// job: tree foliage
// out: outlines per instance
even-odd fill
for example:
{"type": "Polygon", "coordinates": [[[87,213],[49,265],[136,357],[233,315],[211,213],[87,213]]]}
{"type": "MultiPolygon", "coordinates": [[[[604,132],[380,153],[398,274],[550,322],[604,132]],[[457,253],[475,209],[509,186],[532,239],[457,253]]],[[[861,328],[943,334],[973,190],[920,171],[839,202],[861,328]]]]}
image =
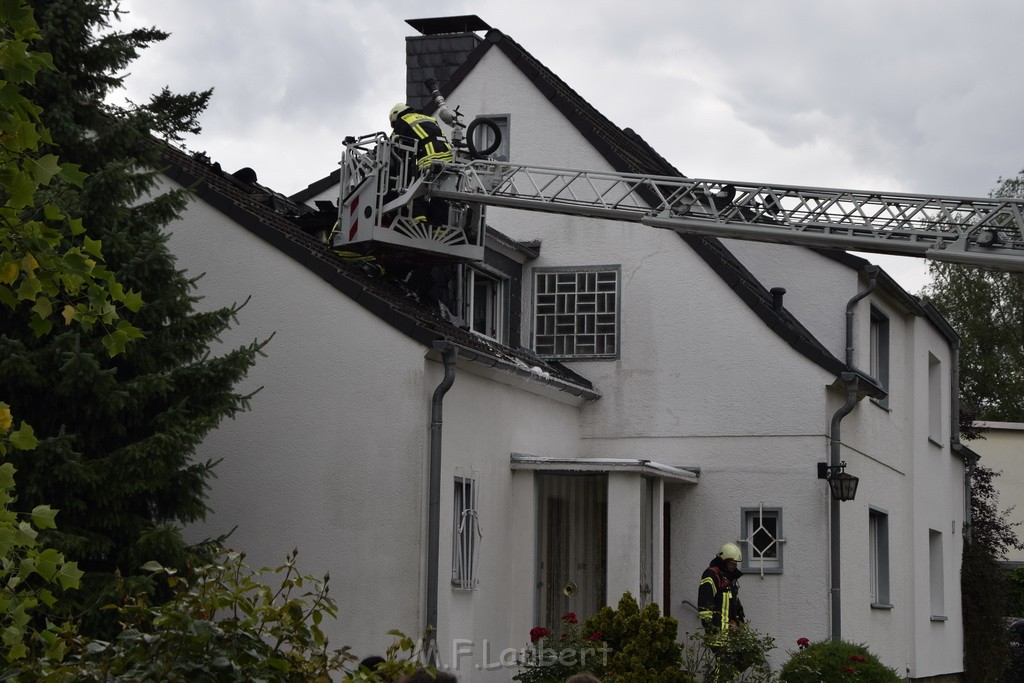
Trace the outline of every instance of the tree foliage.
{"type": "MultiPolygon", "coordinates": [[[[158,193],[160,143],[153,134],[172,140],[198,131],[198,120],[211,92],[176,95],[164,90],[146,104],[117,108],[106,105],[106,98],[121,85],[125,69],[146,46],[167,36],[156,29],[112,30],[119,13],[116,0],[31,0],[40,29],[34,53],[51,53],[54,69],[40,71],[34,81],[33,106],[24,110],[50,132],[37,140],[43,159],[60,158],[78,166],[74,173],[54,173],[35,193],[35,205],[43,207],[32,228],[53,239],[52,251],[79,256],[60,261],[83,277],[92,275],[101,291],[86,286],[86,300],[102,304],[104,293],[122,305],[108,321],[75,317],[76,325],[54,325],[41,337],[37,318],[44,317],[39,306],[0,307],[0,396],[9,401],[9,410],[33,427],[38,445],[28,458],[19,450],[8,455],[18,470],[19,499],[26,508],[49,503],[63,512],[61,528],[47,532],[46,541],[85,569],[80,603],[71,608],[82,611],[109,602],[119,574],[126,588],[155,585],[139,568],[151,559],[169,567],[184,567],[188,551],[178,527],[205,516],[204,494],[214,462],[193,462],[194,449],[220,420],[246,408],[248,396],[235,389],[261,350],[260,341],[212,357],[209,350],[234,319],[238,305],[197,312],[194,280],[179,269],[166,245],[165,227],[189,202],[186,189],[158,193]],[[76,234],[79,219],[88,233],[76,234]],[[56,212],[77,219],[65,222],[56,212]]],[[[40,270],[10,258],[1,267],[0,276],[26,278],[40,270]]],[[[15,0],[2,0],[5,12],[19,5],[15,0]]],[[[41,281],[37,290],[47,295],[47,284],[41,281]]]]}
{"type": "Polygon", "coordinates": [[[961,573],[962,608],[964,635],[964,666],[970,680],[985,681],[1000,681],[1010,661],[1010,646],[1005,617],[1010,615],[1011,588],[1008,577],[999,562],[1008,550],[1022,548],[1021,543],[1016,531],[1017,524],[1009,520],[1009,511],[1000,511],[998,505],[998,492],[992,482],[998,473],[977,464],[972,477],[971,494],[971,538],[964,546],[961,573]]]}
{"type": "MultiPolygon", "coordinates": [[[[961,337],[960,360],[961,435],[964,439],[984,438],[975,420],[1024,421],[1024,274],[989,270],[934,261],[929,265],[931,280],[925,294],[947,318],[961,337]]],[[[1009,612],[1009,581],[999,563],[1008,550],[1022,547],[1008,511],[999,511],[997,492],[992,482],[999,474],[979,464],[974,470],[971,486],[971,537],[964,547],[961,574],[965,669],[971,681],[1001,680],[1008,664],[1010,649],[1004,618],[1009,612]]],[[[1000,179],[991,196],[1024,198],[1024,170],[1010,179],[1000,179]]]]}
{"type": "MultiPolygon", "coordinates": [[[[929,266],[931,281],[925,290],[927,298],[934,303],[950,322],[961,337],[960,364],[961,400],[975,411],[979,420],[1024,421],[1024,273],[1002,272],[955,264],[932,261],[929,266]]],[[[1013,177],[1001,180],[990,196],[1011,197],[1024,197],[1024,170],[1013,177]]]]}

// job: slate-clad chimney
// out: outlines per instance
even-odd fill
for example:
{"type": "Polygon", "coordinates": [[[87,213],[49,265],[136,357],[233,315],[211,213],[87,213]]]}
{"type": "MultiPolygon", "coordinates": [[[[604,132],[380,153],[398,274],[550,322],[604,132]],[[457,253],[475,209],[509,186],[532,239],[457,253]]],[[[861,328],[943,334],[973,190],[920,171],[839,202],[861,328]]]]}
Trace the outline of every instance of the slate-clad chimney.
{"type": "Polygon", "coordinates": [[[405,22],[420,32],[421,36],[410,36],[406,38],[407,83],[406,102],[414,108],[422,109],[431,103],[431,97],[424,84],[427,79],[434,78],[443,84],[447,81],[482,39],[473,32],[490,30],[490,26],[476,15],[415,19],[410,19],[405,22]]]}

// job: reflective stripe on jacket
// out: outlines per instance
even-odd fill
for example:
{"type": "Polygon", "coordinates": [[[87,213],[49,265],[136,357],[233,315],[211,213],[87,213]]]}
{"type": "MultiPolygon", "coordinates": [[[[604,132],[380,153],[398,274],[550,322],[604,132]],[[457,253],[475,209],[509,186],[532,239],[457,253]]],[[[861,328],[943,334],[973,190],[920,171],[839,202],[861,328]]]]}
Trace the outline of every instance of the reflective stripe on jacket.
{"type": "Polygon", "coordinates": [[[394,121],[393,128],[397,135],[417,140],[417,166],[422,169],[428,166],[434,161],[452,162],[453,158],[452,149],[445,136],[440,126],[434,118],[414,111],[408,111],[394,121]]]}

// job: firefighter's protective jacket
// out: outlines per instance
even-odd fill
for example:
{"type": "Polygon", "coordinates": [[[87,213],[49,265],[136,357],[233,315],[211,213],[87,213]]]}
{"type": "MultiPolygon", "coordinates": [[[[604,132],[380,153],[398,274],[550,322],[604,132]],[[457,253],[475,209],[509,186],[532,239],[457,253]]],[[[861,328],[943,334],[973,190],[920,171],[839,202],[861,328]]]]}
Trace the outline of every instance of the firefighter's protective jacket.
{"type": "Polygon", "coordinates": [[[435,161],[451,162],[453,158],[452,149],[439,124],[434,118],[420,113],[410,108],[398,116],[392,124],[395,134],[417,141],[417,166],[421,169],[428,167],[435,161]]]}
{"type": "Polygon", "coordinates": [[[698,613],[704,627],[709,633],[728,634],[730,625],[745,622],[744,610],[738,596],[739,587],[736,580],[743,574],[738,569],[731,573],[726,568],[724,560],[715,556],[703,574],[698,589],[698,613]]]}

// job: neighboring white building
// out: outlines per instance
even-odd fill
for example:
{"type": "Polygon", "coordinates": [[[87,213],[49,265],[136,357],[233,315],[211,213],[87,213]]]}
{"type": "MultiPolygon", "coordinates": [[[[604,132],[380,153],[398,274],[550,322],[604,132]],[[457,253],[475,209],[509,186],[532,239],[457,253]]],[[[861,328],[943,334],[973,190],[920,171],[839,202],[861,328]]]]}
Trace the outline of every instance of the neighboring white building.
{"type": "MultiPolygon", "coordinates": [[[[1018,526],[1018,535],[1024,522],[1024,423],[1014,422],[980,421],[976,424],[983,429],[983,438],[970,442],[970,448],[980,456],[980,464],[1000,474],[993,481],[993,485],[998,494],[998,509],[1007,512],[1007,521],[1018,526]]],[[[1002,559],[1012,566],[1024,566],[1024,550],[1010,549],[1002,559]]]]}
{"type": "MultiPolygon", "coordinates": [[[[841,425],[840,456],[861,482],[855,501],[841,503],[841,632],[914,680],[957,680],[962,668],[959,568],[964,518],[964,463],[955,452],[954,332],[931,307],[905,292],[882,271],[873,282],[868,261],[843,253],[694,237],[603,220],[493,209],[485,263],[415,270],[336,257],[313,237],[330,210],[315,215],[260,186],[223,175],[199,160],[168,150],[168,182],[197,186],[196,199],[174,228],[170,246],[190,273],[206,272],[199,289],[214,307],[252,297],[225,344],[276,334],[246,384],[256,389],[251,410],[215,430],[198,455],[223,459],[208,502],[214,513],[197,536],[237,529],[231,539],[256,564],[275,564],[294,546],[306,573],[328,572],[342,613],[329,635],[361,656],[383,652],[390,628],[416,635],[435,621],[441,657],[466,681],[507,681],[515,672],[497,665],[501,651],[527,645],[529,629],[571,610],[584,617],[627,591],[679,619],[681,640],[700,627],[692,607],[700,574],[725,540],[745,544],[743,599],[752,626],[777,638],[779,663],[800,637],[823,640],[831,633],[829,495],[817,464],[829,460],[832,423],[841,425]],[[572,298],[603,301],[595,330],[579,325],[572,298]],[[439,312],[438,300],[469,321],[473,333],[439,312]],[[857,401],[840,421],[838,414],[850,395],[857,401]]],[[[416,21],[423,34],[408,38],[410,103],[424,104],[423,78],[438,77],[449,100],[465,113],[497,117],[506,129],[510,159],[541,165],[662,174],[679,173],[631,131],[611,123],[512,39],[472,17],[416,21]]],[[[310,203],[336,201],[336,174],[291,199],[310,203]]]]}

